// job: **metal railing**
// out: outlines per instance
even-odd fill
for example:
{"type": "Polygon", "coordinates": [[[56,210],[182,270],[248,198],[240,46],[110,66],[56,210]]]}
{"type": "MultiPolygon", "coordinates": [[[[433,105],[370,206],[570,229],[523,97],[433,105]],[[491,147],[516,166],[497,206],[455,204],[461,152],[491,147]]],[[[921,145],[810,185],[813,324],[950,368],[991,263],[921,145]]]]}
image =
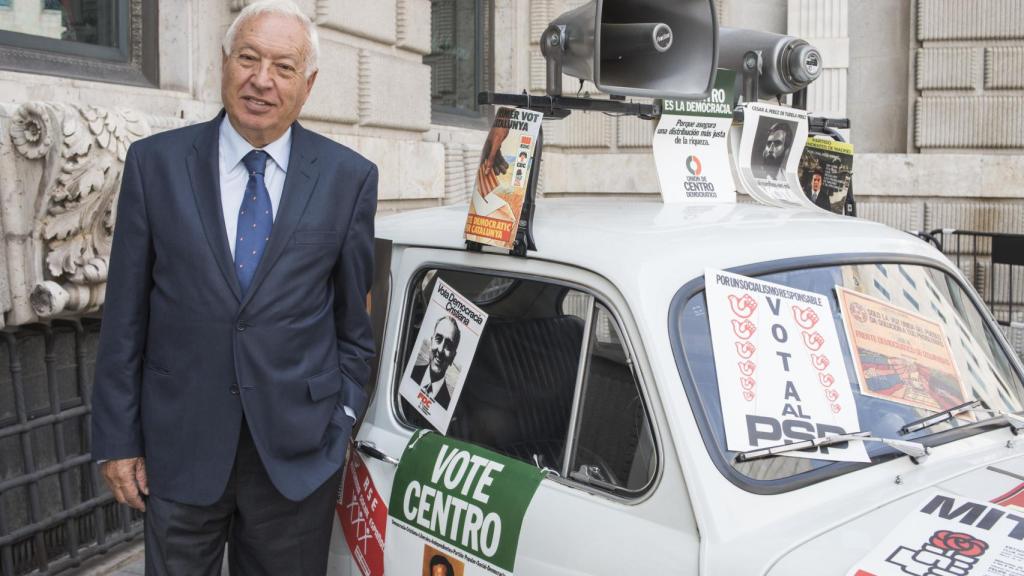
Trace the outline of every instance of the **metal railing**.
{"type": "Polygon", "coordinates": [[[27,574],[55,574],[80,565],[85,560],[141,534],[142,515],[115,503],[90,460],[90,398],[99,321],[56,321],[51,326],[29,326],[0,332],[0,576],[21,576],[27,574]]]}
{"type": "Polygon", "coordinates": [[[928,232],[917,232],[918,236],[934,245],[951,259],[972,284],[990,310],[1018,355],[1024,357],[1024,235],[968,231],[953,229],[939,229],[928,232]]]}

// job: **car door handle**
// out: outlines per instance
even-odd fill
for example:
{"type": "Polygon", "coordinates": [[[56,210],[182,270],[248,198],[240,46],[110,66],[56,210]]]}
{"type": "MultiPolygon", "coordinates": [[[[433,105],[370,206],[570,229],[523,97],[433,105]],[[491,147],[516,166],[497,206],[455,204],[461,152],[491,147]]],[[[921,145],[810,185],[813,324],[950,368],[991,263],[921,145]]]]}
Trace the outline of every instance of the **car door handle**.
{"type": "Polygon", "coordinates": [[[363,441],[356,441],[355,444],[356,449],[361,453],[371,458],[377,459],[395,466],[399,465],[399,459],[392,457],[377,449],[373,442],[363,441]]]}

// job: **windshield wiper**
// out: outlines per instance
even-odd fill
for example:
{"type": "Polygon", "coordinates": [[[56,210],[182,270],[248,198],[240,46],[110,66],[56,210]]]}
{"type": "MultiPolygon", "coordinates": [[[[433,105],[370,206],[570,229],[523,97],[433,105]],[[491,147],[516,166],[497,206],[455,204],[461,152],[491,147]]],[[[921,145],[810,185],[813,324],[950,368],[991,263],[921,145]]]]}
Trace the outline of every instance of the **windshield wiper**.
{"type": "Polygon", "coordinates": [[[899,431],[901,435],[905,435],[928,428],[953,419],[962,414],[966,413],[990,415],[994,418],[1005,417],[1015,436],[1024,428],[1024,417],[1004,411],[981,408],[981,401],[976,399],[904,425],[899,431]]]}
{"type": "Polygon", "coordinates": [[[870,432],[866,431],[837,435],[829,435],[813,439],[742,452],[736,455],[737,461],[742,462],[771,457],[790,452],[833,445],[850,441],[879,442],[896,449],[905,454],[916,464],[923,462],[929,453],[929,449],[921,443],[872,436],[870,432]]]}

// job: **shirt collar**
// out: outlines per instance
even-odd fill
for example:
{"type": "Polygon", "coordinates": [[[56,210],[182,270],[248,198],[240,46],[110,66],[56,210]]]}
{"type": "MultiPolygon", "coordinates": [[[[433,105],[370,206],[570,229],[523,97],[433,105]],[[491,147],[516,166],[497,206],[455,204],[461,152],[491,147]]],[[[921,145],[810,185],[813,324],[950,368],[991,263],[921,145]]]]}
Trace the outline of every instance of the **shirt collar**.
{"type": "MultiPolygon", "coordinates": [[[[222,164],[230,170],[237,166],[244,156],[254,149],[234,128],[225,114],[220,126],[220,151],[222,164]]],[[[283,135],[273,142],[262,148],[274,162],[282,172],[287,173],[292,137],[292,126],[283,135]]]]}

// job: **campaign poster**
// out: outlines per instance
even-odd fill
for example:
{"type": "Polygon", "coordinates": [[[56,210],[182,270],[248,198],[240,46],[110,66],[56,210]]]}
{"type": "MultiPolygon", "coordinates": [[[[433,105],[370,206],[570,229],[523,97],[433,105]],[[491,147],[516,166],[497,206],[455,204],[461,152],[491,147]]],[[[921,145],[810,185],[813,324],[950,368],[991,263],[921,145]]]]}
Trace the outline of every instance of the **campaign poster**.
{"type": "MultiPolygon", "coordinates": [[[[914,312],[845,288],[836,287],[842,311],[845,329],[853,354],[862,394],[933,412],[941,411],[962,404],[970,399],[961,379],[942,325],[914,312]]],[[[968,413],[962,418],[973,419],[968,413]]]]}
{"type": "Polygon", "coordinates": [[[1024,524],[1013,510],[996,505],[934,490],[866,556],[847,572],[847,576],[904,576],[909,575],[932,576],[1024,576],[1024,524]]]}
{"type": "Polygon", "coordinates": [[[489,315],[438,277],[416,339],[416,343],[399,387],[399,395],[411,404],[423,418],[439,432],[446,434],[487,319],[489,315]]]}
{"type": "MultiPolygon", "coordinates": [[[[827,436],[860,431],[859,418],[830,303],[823,295],[717,270],[706,270],[705,277],[708,313],[728,450],[747,451],[827,436]]],[[[792,457],[842,461],[868,462],[869,458],[863,441],[784,453],[792,457]]]]}
{"type": "Polygon", "coordinates": [[[394,479],[389,506],[388,546],[385,557],[385,569],[387,574],[408,574],[439,565],[453,568],[448,573],[469,576],[513,574],[523,518],[544,475],[538,468],[468,443],[455,440],[427,431],[420,431],[413,436],[403,454],[394,479]]]}
{"type": "Polygon", "coordinates": [[[783,207],[802,206],[813,207],[801,189],[797,170],[808,135],[808,113],[802,110],[756,102],[744,104],[744,120],[738,150],[734,153],[741,189],[761,204],[783,207]]]}
{"type": "Polygon", "coordinates": [[[854,149],[852,144],[840,142],[825,138],[808,138],[798,169],[798,176],[805,195],[811,202],[820,208],[839,214],[844,214],[848,194],[852,194],[853,162],[854,149]]]}
{"type": "Polygon", "coordinates": [[[531,172],[534,168],[534,155],[543,117],[542,113],[517,108],[499,107],[496,111],[494,123],[485,141],[481,155],[464,231],[464,239],[511,250],[514,245],[531,172]]]}
{"type": "Polygon", "coordinates": [[[666,100],[662,102],[662,114],[653,139],[653,150],[660,183],[662,199],[666,203],[736,203],[735,186],[730,165],[727,138],[732,123],[735,71],[720,69],[711,95],[706,99],[696,101],[666,100]]]}
{"type": "Polygon", "coordinates": [[[384,576],[384,551],[387,527],[387,507],[371,478],[359,453],[350,448],[346,460],[344,471],[341,497],[336,506],[336,513],[353,560],[363,576],[384,576]]]}

